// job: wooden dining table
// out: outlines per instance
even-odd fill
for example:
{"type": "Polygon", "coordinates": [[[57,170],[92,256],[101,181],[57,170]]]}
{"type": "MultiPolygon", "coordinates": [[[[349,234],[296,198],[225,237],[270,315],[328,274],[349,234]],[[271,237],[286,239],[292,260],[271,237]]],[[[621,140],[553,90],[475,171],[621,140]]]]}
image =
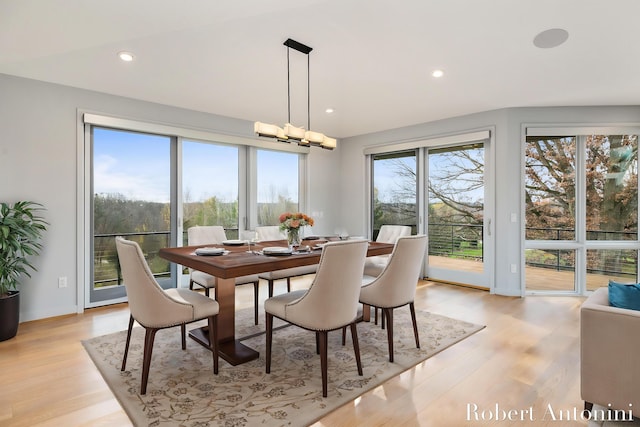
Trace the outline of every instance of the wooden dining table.
{"type": "MultiPolygon", "coordinates": [[[[208,245],[162,248],[159,252],[160,257],[175,263],[210,274],[216,278],[215,297],[219,304],[218,323],[218,340],[220,356],[232,365],[238,365],[258,358],[259,353],[253,349],[241,343],[235,336],[235,277],[256,274],[302,266],[318,264],[321,256],[321,249],[312,249],[316,246],[313,240],[303,241],[302,245],[309,246],[310,252],[296,251],[290,255],[271,256],[262,254],[262,249],[266,247],[286,247],[288,243],[284,240],[274,241],[262,242],[250,245],[252,252],[248,252],[248,245],[208,245]],[[204,256],[196,255],[196,249],[203,246],[224,248],[228,253],[216,256],[204,256]]],[[[393,250],[394,244],[376,242],[369,242],[367,256],[374,256],[390,254],[393,250]]],[[[190,338],[209,348],[208,331],[205,327],[194,329],[189,332],[190,338]]]]}

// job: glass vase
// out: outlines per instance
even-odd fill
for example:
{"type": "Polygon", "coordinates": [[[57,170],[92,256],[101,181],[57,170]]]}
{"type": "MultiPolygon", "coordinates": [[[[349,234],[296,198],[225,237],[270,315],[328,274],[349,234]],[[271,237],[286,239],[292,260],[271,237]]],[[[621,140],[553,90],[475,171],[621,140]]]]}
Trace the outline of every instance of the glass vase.
{"type": "Polygon", "coordinates": [[[288,247],[293,250],[297,249],[300,245],[301,241],[301,232],[300,228],[293,228],[288,230],[287,235],[288,247]]]}

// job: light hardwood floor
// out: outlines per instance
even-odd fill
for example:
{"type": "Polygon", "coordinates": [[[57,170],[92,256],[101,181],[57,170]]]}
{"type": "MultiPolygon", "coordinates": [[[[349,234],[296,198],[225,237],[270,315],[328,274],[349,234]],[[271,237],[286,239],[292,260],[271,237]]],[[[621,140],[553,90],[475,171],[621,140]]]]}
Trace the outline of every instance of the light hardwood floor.
{"type": "MultiPolygon", "coordinates": [[[[587,425],[583,422],[553,421],[547,412],[549,404],[555,410],[570,411],[583,409],[579,391],[579,308],[584,298],[531,296],[524,298],[496,296],[484,291],[424,281],[419,283],[416,298],[416,308],[484,325],[485,329],[385,383],[323,418],[314,426],[479,426],[483,425],[514,426],[552,426],[587,425]],[[497,403],[499,409],[521,411],[527,421],[466,420],[469,405],[479,408],[470,415],[495,414],[497,403]],[[525,411],[533,408],[533,422],[525,411]]],[[[14,339],[0,343],[0,426],[127,426],[131,423],[79,342],[84,339],[126,329],[129,313],[125,303],[113,306],[88,310],[83,314],[23,323],[14,339]]],[[[238,287],[238,307],[252,306],[252,287],[238,287]]],[[[305,279],[293,281],[293,288],[306,286],[305,279]]],[[[261,283],[261,293],[266,296],[266,283],[261,283]]],[[[284,284],[275,284],[277,293],[284,284]]]]}

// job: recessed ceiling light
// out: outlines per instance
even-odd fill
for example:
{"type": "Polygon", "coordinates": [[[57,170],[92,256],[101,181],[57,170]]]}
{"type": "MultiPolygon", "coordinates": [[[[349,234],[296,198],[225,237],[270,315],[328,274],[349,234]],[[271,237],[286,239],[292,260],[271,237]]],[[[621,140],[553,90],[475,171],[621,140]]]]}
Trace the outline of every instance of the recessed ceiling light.
{"type": "Polygon", "coordinates": [[[324,111],[328,114],[330,114],[334,112],[334,109],[332,108],[328,108],[324,111]]]}
{"type": "Polygon", "coordinates": [[[534,37],[533,43],[536,47],[545,49],[548,48],[553,48],[558,46],[566,42],[569,36],[568,32],[566,30],[558,28],[555,28],[543,31],[534,37]]]}
{"type": "Polygon", "coordinates": [[[134,57],[134,56],[132,53],[124,51],[118,53],[118,56],[122,61],[129,62],[133,61],[134,57]]]}
{"type": "Polygon", "coordinates": [[[443,71],[438,69],[433,71],[432,74],[433,77],[438,78],[442,77],[444,74],[444,72],[443,71]]]}

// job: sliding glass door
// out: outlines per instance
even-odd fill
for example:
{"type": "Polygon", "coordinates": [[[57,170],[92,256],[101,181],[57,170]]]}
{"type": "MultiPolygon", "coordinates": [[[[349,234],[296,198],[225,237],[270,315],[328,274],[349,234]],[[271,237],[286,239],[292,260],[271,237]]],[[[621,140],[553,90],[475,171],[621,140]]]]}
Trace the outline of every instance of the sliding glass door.
{"type": "Polygon", "coordinates": [[[94,305],[102,301],[124,299],[125,293],[115,245],[115,236],[122,236],[139,244],[154,275],[160,284],[166,287],[172,286],[173,280],[169,263],[158,256],[158,250],[163,247],[170,246],[172,222],[171,165],[172,137],[94,127],[92,131],[92,143],[93,163],[91,184],[92,188],[92,252],[93,266],[92,282],[89,291],[89,304],[94,305]]]}
{"type": "Polygon", "coordinates": [[[87,124],[84,129],[85,187],[83,193],[83,251],[79,257],[84,267],[87,286],[83,295],[85,307],[93,307],[127,300],[115,248],[115,236],[122,236],[139,243],[155,277],[163,287],[181,286],[175,265],[157,256],[160,248],[186,244],[186,230],[195,225],[222,225],[229,240],[241,237],[241,232],[259,225],[277,224],[281,212],[302,210],[306,175],[304,150],[283,152],[239,144],[223,143],[179,136],[185,130],[173,128],[170,135],[153,133],[167,131],[165,127],[95,116],[90,118],[101,124],[87,124]]]}
{"type": "Polygon", "coordinates": [[[492,259],[493,239],[491,233],[491,216],[487,214],[487,204],[485,162],[485,142],[477,142],[443,147],[429,147],[426,151],[428,207],[426,212],[429,238],[427,267],[428,277],[433,279],[488,288],[490,284],[491,264],[487,261],[492,259]]]}
{"type": "Polygon", "coordinates": [[[428,250],[425,260],[424,276],[430,279],[462,284],[483,288],[491,288],[493,279],[494,243],[491,220],[493,215],[492,176],[490,172],[490,132],[481,131],[472,134],[439,138],[407,144],[411,149],[391,151],[376,147],[370,150],[371,162],[371,211],[372,237],[376,237],[383,224],[409,225],[413,234],[423,233],[428,235],[428,250]]]}
{"type": "Polygon", "coordinates": [[[372,206],[372,222],[373,226],[372,235],[375,240],[382,225],[406,225],[411,227],[413,235],[417,233],[418,218],[417,201],[417,177],[416,150],[372,155],[372,171],[373,183],[372,206]]]}

